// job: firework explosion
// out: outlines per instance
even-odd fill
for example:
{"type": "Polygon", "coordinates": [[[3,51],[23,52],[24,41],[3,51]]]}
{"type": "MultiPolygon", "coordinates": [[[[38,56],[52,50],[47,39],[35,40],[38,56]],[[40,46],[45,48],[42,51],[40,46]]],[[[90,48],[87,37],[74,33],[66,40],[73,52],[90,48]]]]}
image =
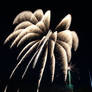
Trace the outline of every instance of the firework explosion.
{"type": "MultiPolygon", "coordinates": [[[[17,68],[24,62],[27,57],[31,54],[32,56],[27,65],[23,73],[21,78],[23,79],[25,76],[29,68],[31,63],[33,62],[33,64],[32,68],[34,69],[39,61],[38,59],[39,59],[42,53],[43,53],[43,58],[41,62],[42,62],[42,67],[40,71],[40,76],[38,80],[38,83],[37,92],[39,91],[40,84],[43,76],[44,71],[48,57],[48,54],[50,59],[51,65],[51,79],[52,83],[54,81],[55,71],[55,65],[56,61],[63,65],[64,80],[66,81],[67,77],[68,67],[68,63],[70,62],[71,58],[71,52],[72,46],[76,52],[76,49],[77,51],[79,41],[78,38],[78,37],[75,31],[71,31],[69,30],[71,23],[71,15],[69,14],[56,26],[55,30],[51,30],[50,27],[50,25],[51,11],[49,10],[44,14],[42,10],[40,8],[33,13],[30,11],[24,11],[17,15],[15,19],[14,20],[13,24],[15,24],[17,25],[13,32],[7,37],[4,43],[5,44],[11,41],[12,41],[10,48],[23,46],[24,44],[24,47],[19,54],[17,58],[17,59],[19,62],[18,63],[13,70],[9,78],[10,79],[12,78],[17,68]],[[55,55],[55,54],[56,51],[58,55],[58,62],[55,55]],[[33,54],[32,52],[35,50],[35,51],[33,54]],[[43,49],[45,49],[44,53],[43,50],[43,49]]],[[[4,92],[8,91],[7,90],[7,85],[6,87],[4,92]]]]}

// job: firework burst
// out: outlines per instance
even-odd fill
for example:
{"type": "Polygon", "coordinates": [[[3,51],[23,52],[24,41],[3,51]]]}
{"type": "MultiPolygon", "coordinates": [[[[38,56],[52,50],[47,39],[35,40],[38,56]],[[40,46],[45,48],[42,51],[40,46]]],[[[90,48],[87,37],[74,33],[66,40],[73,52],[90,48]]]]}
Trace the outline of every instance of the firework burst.
{"type": "MultiPolygon", "coordinates": [[[[30,11],[24,11],[17,15],[15,19],[14,18],[14,22],[12,23],[17,25],[13,32],[7,37],[4,43],[5,44],[9,42],[13,39],[12,44],[11,42],[10,48],[17,47],[21,47],[19,46],[24,45],[24,47],[19,54],[17,58],[17,59],[19,62],[18,63],[13,70],[9,78],[10,79],[12,78],[16,70],[25,60],[31,53],[32,57],[29,61],[25,69],[23,74],[22,75],[22,79],[24,78],[26,74],[28,69],[30,66],[31,62],[33,62],[33,69],[35,68],[39,58],[40,57],[43,50],[45,47],[45,51],[43,52],[44,58],[43,56],[42,67],[40,71],[40,76],[38,80],[38,83],[37,92],[39,91],[40,84],[42,79],[43,75],[47,60],[48,55],[49,55],[51,64],[51,79],[52,83],[54,81],[55,71],[55,62],[57,61],[55,55],[55,50],[59,55],[59,57],[58,57],[61,64],[63,64],[64,79],[66,82],[67,76],[67,72],[69,68],[68,65],[69,61],[70,63],[71,57],[71,52],[72,46],[76,52],[76,49],[77,51],[79,41],[78,38],[78,37],[75,31],[71,31],[69,30],[71,23],[71,15],[69,14],[64,18],[63,19],[56,27],[54,31],[53,32],[50,28],[50,25],[51,11],[49,10],[44,14],[42,10],[40,8],[33,13],[30,11]],[[35,49],[37,51],[34,53],[31,52],[35,49]],[[27,42],[26,43],[26,44],[23,43],[27,42]]],[[[7,86],[6,85],[5,92],[6,92],[7,88],[7,86]]]]}

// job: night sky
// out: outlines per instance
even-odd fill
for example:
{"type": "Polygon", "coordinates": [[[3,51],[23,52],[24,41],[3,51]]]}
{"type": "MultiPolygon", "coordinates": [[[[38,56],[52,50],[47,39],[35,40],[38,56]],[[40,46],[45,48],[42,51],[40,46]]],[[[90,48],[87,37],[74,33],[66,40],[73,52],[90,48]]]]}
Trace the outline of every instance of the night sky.
{"type": "Polygon", "coordinates": [[[72,81],[76,89],[77,88],[88,88],[92,87],[90,85],[89,72],[87,71],[90,71],[92,78],[92,59],[91,61],[92,55],[91,51],[92,49],[91,45],[92,39],[91,40],[92,35],[92,31],[91,26],[92,26],[89,22],[92,20],[90,16],[90,9],[86,9],[83,7],[79,9],[80,8],[70,7],[64,7],[60,6],[59,8],[42,8],[41,7],[35,8],[30,7],[32,6],[27,7],[23,6],[25,7],[18,7],[18,8],[13,7],[9,8],[7,6],[5,10],[2,6],[0,13],[0,83],[1,89],[3,89],[8,80],[10,74],[12,70],[17,63],[16,58],[18,54],[17,51],[10,50],[8,46],[4,46],[3,43],[5,39],[13,30],[15,26],[12,25],[13,20],[16,16],[16,15],[22,11],[27,10],[35,11],[37,9],[41,8],[45,12],[47,11],[45,10],[51,10],[51,29],[54,30],[55,26],[59,23],[62,18],[68,14],[71,14],[72,16],[72,23],[70,29],[76,31],[79,37],[79,47],[77,51],[77,52],[72,51],[72,59],[71,61],[74,66],[74,69],[72,71],[72,81]]]}

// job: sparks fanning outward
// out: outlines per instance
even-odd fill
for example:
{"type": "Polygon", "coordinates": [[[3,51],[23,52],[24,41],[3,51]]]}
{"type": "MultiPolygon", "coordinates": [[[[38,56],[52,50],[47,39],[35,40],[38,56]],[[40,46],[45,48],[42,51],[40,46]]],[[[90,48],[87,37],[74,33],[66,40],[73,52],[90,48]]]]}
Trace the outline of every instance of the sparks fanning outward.
{"type": "MultiPolygon", "coordinates": [[[[40,76],[38,80],[38,84],[37,91],[39,91],[39,89],[42,78],[46,64],[48,57],[49,54],[51,65],[51,79],[53,83],[55,72],[55,64],[57,60],[56,61],[55,51],[59,54],[58,56],[59,60],[58,62],[62,64],[63,64],[64,79],[66,82],[67,76],[68,66],[68,62],[70,62],[71,58],[71,52],[72,46],[76,52],[76,49],[77,51],[79,41],[78,38],[78,37],[75,31],[70,31],[69,28],[71,24],[71,15],[69,14],[57,25],[54,31],[53,32],[50,28],[50,23],[51,13],[49,9],[45,14],[44,14],[42,10],[40,8],[33,13],[30,11],[24,11],[17,15],[15,19],[14,20],[13,24],[15,24],[17,25],[13,32],[7,37],[4,43],[5,44],[14,39],[10,46],[10,48],[14,47],[18,47],[22,45],[25,45],[24,47],[19,54],[17,58],[17,60],[19,60],[18,64],[15,67],[12,72],[10,76],[10,80],[14,74],[16,70],[25,60],[31,53],[32,57],[28,63],[26,67],[22,76],[22,80],[25,76],[27,71],[30,66],[31,62],[33,62],[33,69],[35,68],[39,58],[41,54],[42,53],[43,53],[44,56],[42,60],[42,67],[40,71],[40,76]],[[31,52],[35,49],[36,50],[35,53],[33,53],[31,52]],[[41,52],[43,51],[44,47],[45,48],[45,52],[41,52]],[[25,43],[26,41],[26,44],[25,43]]],[[[7,90],[7,86],[6,85],[5,91],[7,90]]]]}

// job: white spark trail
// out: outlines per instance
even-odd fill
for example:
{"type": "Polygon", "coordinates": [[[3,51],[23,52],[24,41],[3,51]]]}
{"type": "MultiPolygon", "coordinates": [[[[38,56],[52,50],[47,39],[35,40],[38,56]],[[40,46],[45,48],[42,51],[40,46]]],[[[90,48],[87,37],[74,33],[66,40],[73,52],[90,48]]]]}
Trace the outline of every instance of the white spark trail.
{"type": "Polygon", "coordinates": [[[42,20],[45,25],[46,29],[45,31],[48,31],[49,29],[50,24],[51,12],[48,10],[43,17],[42,20]]]}
{"type": "Polygon", "coordinates": [[[22,50],[19,54],[17,58],[17,61],[23,53],[30,47],[35,44],[38,40],[34,40],[36,41],[33,41],[27,44],[22,50]]]}
{"type": "Polygon", "coordinates": [[[79,44],[79,40],[76,32],[75,31],[71,31],[72,34],[73,44],[72,44],[75,51],[77,50],[79,44]]]}
{"type": "Polygon", "coordinates": [[[33,13],[30,21],[32,22],[30,23],[37,24],[38,22],[38,21],[36,17],[34,15],[33,13]]]}
{"type": "Polygon", "coordinates": [[[43,32],[39,29],[40,28],[34,25],[33,25],[31,26],[30,26],[23,30],[16,38],[11,45],[11,49],[13,46],[16,46],[22,37],[27,34],[31,32],[34,33],[32,32],[36,33],[43,32]]]}
{"type": "Polygon", "coordinates": [[[71,24],[71,21],[72,19],[70,14],[68,14],[68,15],[64,17],[62,21],[59,23],[55,29],[55,30],[60,31],[64,30],[68,30],[71,24]]]}
{"type": "Polygon", "coordinates": [[[24,21],[28,21],[34,24],[36,24],[38,21],[31,11],[24,11],[20,13],[16,16],[16,17],[13,22],[13,24],[17,24],[23,22],[24,21]]]}
{"type": "Polygon", "coordinates": [[[67,55],[65,50],[60,44],[56,43],[56,49],[59,54],[59,59],[61,64],[63,64],[63,69],[64,75],[64,79],[66,82],[67,76],[68,64],[67,59],[67,55]]]}
{"type": "Polygon", "coordinates": [[[70,45],[62,41],[57,41],[57,43],[58,43],[65,49],[67,56],[68,62],[70,62],[71,58],[71,47],[69,46],[70,45]]]}
{"type": "Polygon", "coordinates": [[[30,21],[32,16],[32,12],[30,11],[24,11],[20,13],[15,17],[15,18],[13,22],[13,24],[17,24],[24,21],[30,21]]]}
{"type": "Polygon", "coordinates": [[[57,33],[57,40],[59,40],[65,42],[70,45],[71,48],[72,46],[72,35],[70,30],[67,30],[57,33]]]}
{"type": "Polygon", "coordinates": [[[55,71],[55,60],[54,51],[55,45],[55,41],[51,40],[49,42],[49,50],[50,54],[48,55],[50,55],[51,67],[51,80],[53,83],[55,71]]]}
{"type": "Polygon", "coordinates": [[[27,27],[32,25],[32,23],[28,21],[23,21],[25,22],[22,22],[15,27],[14,31],[16,31],[20,29],[25,29],[27,27]]]}
{"type": "Polygon", "coordinates": [[[7,92],[8,85],[7,85],[4,90],[4,92],[7,92]]]}
{"type": "Polygon", "coordinates": [[[39,92],[39,89],[42,78],[46,64],[48,52],[48,48],[47,46],[43,59],[42,67],[40,71],[40,77],[38,81],[37,92],[39,92]]]}
{"type": "Polygon", "coordinates": [[[43,32],[46,31],[46,27],[44,23],[42,22],[44,21],[41,21],[37,23],[36,26],[38,26],[43,32]]]}
{"type": "MultiPolygon", "coordinates": [[[[45,39],[42,44],[40,48],[38,48],[38,49],[33,56],[29,62],[22,76],[22,80],[23,79],[30,65],[34,58],[35,56],[35,59],[33,63],[33,68],[35,68],[37,61],[42,50],[45,44],[49,38],[52,33],[50,30],[47,35],[46,34],[45,39]]],[[[42,41],[44,38],[43,36],[42,41]]]]}
{"type": "Polygon", "coordinates": [[[54,50],[57,38],[57,32],[55,32],[51,35],[53,35],[53,40],[49,40],[49,50],[50,54],[48,55],[50,55],[51,65],[51,80],[53,83],[55,72],[55,59],[54,50]]]}
{"type": "Polygon", "coordinates": [[[20,34],[23,30],[24,29],[20,29],[16,31],[15,31],[8,36],[4,42],[4,44],[5,44],[9,41],[16,37],[18,34],[19,36],[19,32],[20,34]]]}
{"type": "Polygon", "coordinates": [[[41,20],[44,14],[43,13],[42,9],[37,9],[34,13],[34,15],[37,19],[39,22],[41,20]]]}
{"type": "Polygon", "coordinates": [[[49,31],[48,34],[47,34],[45,39],[39,50],[39,51],[35,59],[33,64],[33,68],[35,68],[37,61],[39,57],[44,46],[48,40],[52,33],[53,32],[49,31]]]}
{"type": "Polygon", "coordinates": [[[34,39],[34,40],[38,38],[40,35],[41,34],[35,33],[29,33],[27,34],[23,37],[21,38],[17,45],[17,47],[21,46],[22,44],[28,40],[30,40],[30,41],[34,39]]]}
{"type": "Polygon", "coordinates": [[[34,44],[26,53],[19,62],[13,70],[10,76],[10,80],[11,79],[14,73],[19,66],[28,55],[32,52],[35,47],[36,49],[36,47],[38,44],[38,42],[34,44]]]}

